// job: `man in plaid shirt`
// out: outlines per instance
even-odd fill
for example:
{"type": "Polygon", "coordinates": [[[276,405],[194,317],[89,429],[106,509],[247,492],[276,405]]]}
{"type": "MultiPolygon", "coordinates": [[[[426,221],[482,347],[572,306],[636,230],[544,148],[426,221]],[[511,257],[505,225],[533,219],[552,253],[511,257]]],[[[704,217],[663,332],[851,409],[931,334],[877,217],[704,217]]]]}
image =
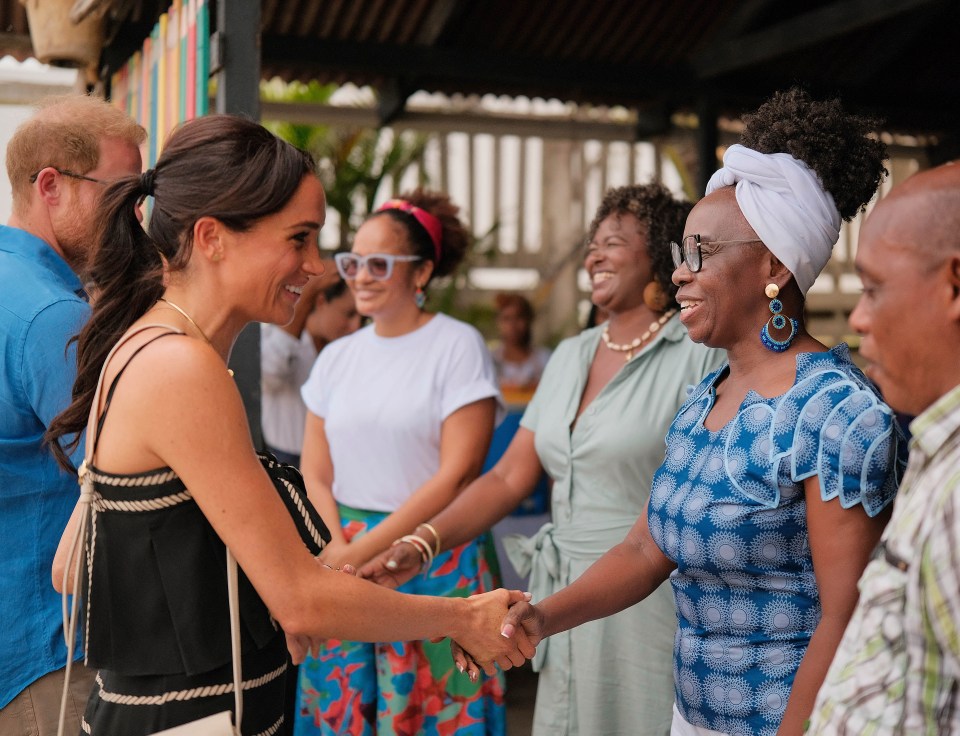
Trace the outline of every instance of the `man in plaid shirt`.
{"type": "Polygon", "coordinates": [[[816,734],[960,734],[960,161],[913,176],[876,206],[861,230],[856,266],[863,282],[863,294],[849,321],[862,336],[861,355],[867,362],[867,371],[893,408],[917,416],[910,426],[913,435],[907,472],[895,502],[893,515],[874,557],[860,580],[860,600],[815,703],[809,731],[816,734]]]}

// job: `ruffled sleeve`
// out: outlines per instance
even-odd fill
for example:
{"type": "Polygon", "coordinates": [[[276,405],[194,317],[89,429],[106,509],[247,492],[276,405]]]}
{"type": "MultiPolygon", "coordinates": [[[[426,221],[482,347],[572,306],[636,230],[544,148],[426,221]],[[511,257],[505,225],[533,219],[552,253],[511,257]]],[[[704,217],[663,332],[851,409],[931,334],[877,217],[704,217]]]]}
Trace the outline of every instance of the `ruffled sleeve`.
{"type": "Polygon", "coordinates": [[[798,483],[814,475],[818,475],[823,501],[839,498],[843,509],[861,504],[870,517],[877,515],[894,497],[906,465],[906,444],[892,412],[855,367],[842,361],[829,364],[815,355],[810,357],[810,365],[798,365],[798,380],[790,390],[771,405],[757,402],[744,407],[733,422],[727,438],[725,451],[727,470],[733,485],[750,498],[771,507],[778,505],[781,464],[787,463],[790,479],[798,483]]]}

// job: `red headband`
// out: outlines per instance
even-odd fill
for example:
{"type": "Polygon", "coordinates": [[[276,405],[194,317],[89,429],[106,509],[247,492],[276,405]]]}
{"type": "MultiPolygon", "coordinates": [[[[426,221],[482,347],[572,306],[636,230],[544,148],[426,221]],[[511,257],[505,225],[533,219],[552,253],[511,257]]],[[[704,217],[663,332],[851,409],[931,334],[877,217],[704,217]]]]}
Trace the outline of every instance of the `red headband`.
{"type": "Polygon", "coordinates": [[[397,209],[412,215],[425,230],[433,243],[435,255],[435,261],[439,263],[441,254],[442,224],[437,217],[423,209],[401,199],[391,199],[384,203],[376,212],[380,212],[389,209],[397,209]]]}

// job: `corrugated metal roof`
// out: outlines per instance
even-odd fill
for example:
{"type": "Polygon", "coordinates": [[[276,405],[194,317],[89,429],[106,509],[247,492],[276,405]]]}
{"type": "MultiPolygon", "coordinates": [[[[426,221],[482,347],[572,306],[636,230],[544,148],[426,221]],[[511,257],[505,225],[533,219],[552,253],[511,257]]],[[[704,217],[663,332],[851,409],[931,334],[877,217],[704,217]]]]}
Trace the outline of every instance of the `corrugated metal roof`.
{"type": "MultiPolygon", "coordinates": [[[[817,95],[840,94],[848,105],[884,116],[895,129],[957,134],[960,117],[960,76],[955,73],[956,48],[960,47],[960,4],[954,0],[810,0],[803,2],[761,0],[262,0],[262,76],[391,87],[401,98],[417,90],[552,97],[570,101],[630,105],[664,114],[709,102],[724,114],[751,108],[775,90],[800,82],[817,95]]],[[[126,47],[147,32],[169,0],[119,0],[131,10],[117,30],[115,43],[126,47]]],[[[0,51],[24,57],[27,26],[24,9],[18,0],[0,0],[0,51]]]]}

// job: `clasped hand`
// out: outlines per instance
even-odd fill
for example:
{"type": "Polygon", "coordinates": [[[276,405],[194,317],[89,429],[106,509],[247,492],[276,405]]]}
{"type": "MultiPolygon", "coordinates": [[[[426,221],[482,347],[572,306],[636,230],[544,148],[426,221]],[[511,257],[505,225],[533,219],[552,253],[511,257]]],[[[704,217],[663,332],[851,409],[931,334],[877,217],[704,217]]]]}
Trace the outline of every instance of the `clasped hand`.
{"type": "Polygon", "coordinates": [[[422,560],[418,551],[411,543],[399,543],[388,548],[360,567],[358,576],[387,587],[397,588],[415,577],[420,571],[422,564],[422,560]]]}
{"type": "Polygon", "coordinates": [[[455,663],[459,670],[468,674],[472,682],[478,680],[480,668],[489,675],[496,674],[495,664],[504,670],[522,665],[524,661],[534,656],[536,646],[542,637],[537,633],[541,629],[532,623],[539,613],[530,603],[530,594],[519,591],[509,591],[502,589],[470,597],[469,602],[474,605],[476,612],[465,632],[450,641],[455,663]],[[528,632],[527,621],[531,622],[529,631],[535,632],[532,638],[528,632]]]}

